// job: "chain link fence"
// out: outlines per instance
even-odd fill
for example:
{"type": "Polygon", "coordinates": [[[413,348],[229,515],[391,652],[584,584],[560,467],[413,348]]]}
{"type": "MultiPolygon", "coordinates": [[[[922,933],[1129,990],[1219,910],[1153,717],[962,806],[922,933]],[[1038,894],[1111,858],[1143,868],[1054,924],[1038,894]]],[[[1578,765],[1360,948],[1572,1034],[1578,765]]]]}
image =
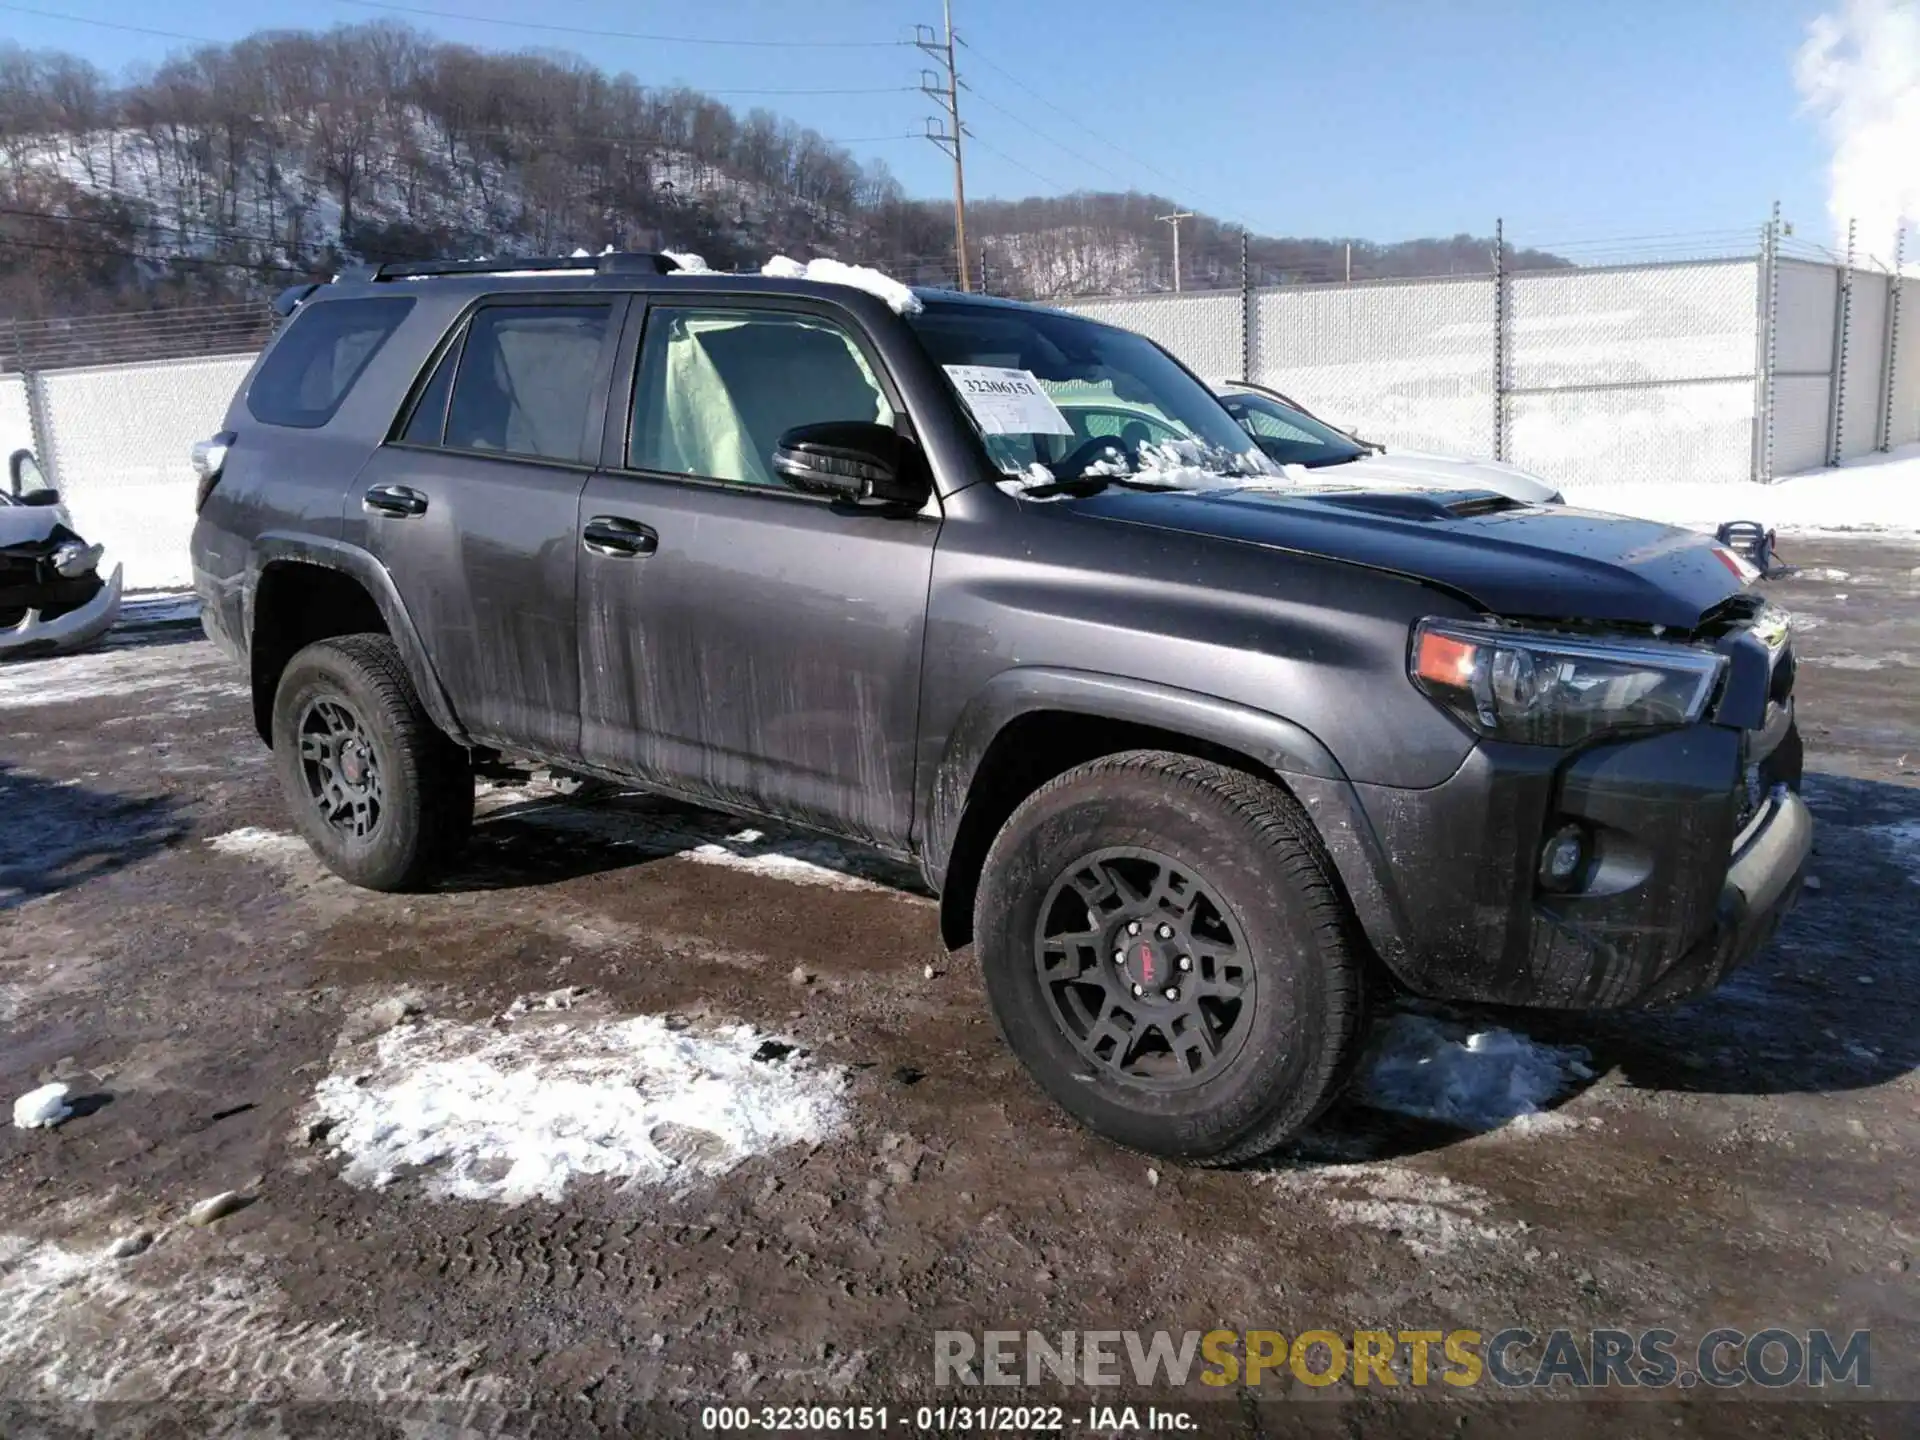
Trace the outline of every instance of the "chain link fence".
{"type": "Polygon", "coordinates": [[[1920,280],[1839,258],[1788,255],[1770,228],[1740,254],[1507,272],[1493,261],[1484,275],[1253,287],[1232,291],[1065,300],[1062,307],[1146,333],[1207,379],[1243,378],[1279,390],[1329,421],[1393,448],[1508,460],[1561,485],[1765,481],[1920,440],[1920,280]]]}
{"type": "MultiPolygon", "coordinates": [[[[1280,391],[1329,420],[1396,449],[1507,459],[1560,485],[1767,480],[1920,440],[1920,278],[1812,250],[1769,231],[1761,243],[1710,258],[1507,271],[1470,275],[1286,285],[1061,301],[1069,309],[1148,334],[1207,380],[1248,379],[1280,391]]],[[[193,479],[187,458],[191,443],[215,431],[273,321],[263,307],[244,305],[0,326],[0,456],[32,448],[73,505],[77,524],[125,562],[130,587],[156,587],[186,582],[193,479]]]]}

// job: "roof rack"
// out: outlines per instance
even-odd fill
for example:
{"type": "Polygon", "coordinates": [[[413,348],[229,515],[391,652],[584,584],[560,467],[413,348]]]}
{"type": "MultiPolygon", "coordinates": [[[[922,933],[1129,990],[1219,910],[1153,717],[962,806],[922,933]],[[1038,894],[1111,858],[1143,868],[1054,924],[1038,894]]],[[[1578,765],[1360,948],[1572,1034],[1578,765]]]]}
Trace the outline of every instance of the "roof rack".
{"type": "Polygon", "coordinates": [[[681,268],[667,255],[650,252],[611,252],[589,256],[503,257],[484,259],[390,262],[342,270],[338,278],[344,282],[375,282],[426,277],[534,271],[578,271],[591,269],[600,274],[669,274],[681,268]]]}

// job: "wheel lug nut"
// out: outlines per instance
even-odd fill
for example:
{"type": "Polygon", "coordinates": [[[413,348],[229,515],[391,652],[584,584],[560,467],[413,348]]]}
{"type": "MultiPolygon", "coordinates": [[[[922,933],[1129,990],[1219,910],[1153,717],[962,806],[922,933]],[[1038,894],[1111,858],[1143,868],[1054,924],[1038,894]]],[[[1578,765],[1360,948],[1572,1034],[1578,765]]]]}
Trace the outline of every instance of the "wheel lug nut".
{"type": "Polygon", "coordinates": [[[1158,937],[1163,940],[1172,938],[1174,933],[1171,927],[1165,924],[1161,924],[1156,932],[1158,937]]]}
{"type": "Polygon", "coordinates": [[[1184,972],[1191,971],[1192,967],[1192,960],[1190,956],[1183,955],[1178,957],[1177,964],[1179,969],[1184,972]]]}
{"type": "Polygon", "coordinates": [[[1141,930],[1141,923],[1137,920],[1129,923],[1127,927],[1127,933],[1130,935],[1138,935],[1141,930]]]}
{"type": "Polygon", "coordinates": [[[1117,965],[1124,965],[1125,961],[1125,952],[1122,950],[1116,950],[1113,955],[1113,962],[1117,965]]]}
{"type": "Polygon", "coordinates": [[[1131,985],[1131,994],[1136,998],[1142,997],[1144,993],[1142,985],[1137,984],[1131,985]]]}
{"type": "Polygon", "coordinates": [[[1178,987],[1168,987],[1164,992],[1164,997],[1170,1001],[1178,1001],[1180,997],[1180,992],[1178,987]]]}

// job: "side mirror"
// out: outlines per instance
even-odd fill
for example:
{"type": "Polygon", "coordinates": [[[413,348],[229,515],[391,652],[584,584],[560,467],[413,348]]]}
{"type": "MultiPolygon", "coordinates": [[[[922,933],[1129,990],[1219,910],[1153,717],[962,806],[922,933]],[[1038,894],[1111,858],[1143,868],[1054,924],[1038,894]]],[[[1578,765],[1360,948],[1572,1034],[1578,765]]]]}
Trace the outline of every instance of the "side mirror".
{"type": "Polygon", "coordinates": [[[51,488],[33,453],[26,449],[18,449],[10,455],[8,463],[8,484],[10,493],[19,503],[27,505],[49,505],[58,503],[57,497],[37,500],[36,496],[52,494],[51,488]]]}
{"type": "Polygon", "coordinates": [[[915,444],[888,427],[871,422],[830,422],[796,427],[782,434],[771,457],[773,471],[795,489],[845,500],[916,507],[924,503],[932,485],[923,454],[915,444]]]}

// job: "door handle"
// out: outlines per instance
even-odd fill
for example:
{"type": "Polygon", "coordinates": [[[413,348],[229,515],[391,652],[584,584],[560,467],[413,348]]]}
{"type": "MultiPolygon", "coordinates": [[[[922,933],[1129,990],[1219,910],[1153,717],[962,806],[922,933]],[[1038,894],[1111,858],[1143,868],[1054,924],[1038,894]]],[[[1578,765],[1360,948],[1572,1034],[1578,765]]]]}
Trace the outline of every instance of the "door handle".
{"type": "Polygon", "coordinates": [[[614,516],[595,516],[588,520],[582,532],[584,546],[590,553],[617,558],[643,557],[654,553],[658,545],[658,535],[652,528],[638,522],[614,516]]]}
{"type": "Polygon", "coordinates": [[[428,508],[428,497],[417,490],[403,485],[381,484],[370,488],[363,498],[363,508],[367,513],[399,518],[415,517],[424,514],[428,508]]]}

